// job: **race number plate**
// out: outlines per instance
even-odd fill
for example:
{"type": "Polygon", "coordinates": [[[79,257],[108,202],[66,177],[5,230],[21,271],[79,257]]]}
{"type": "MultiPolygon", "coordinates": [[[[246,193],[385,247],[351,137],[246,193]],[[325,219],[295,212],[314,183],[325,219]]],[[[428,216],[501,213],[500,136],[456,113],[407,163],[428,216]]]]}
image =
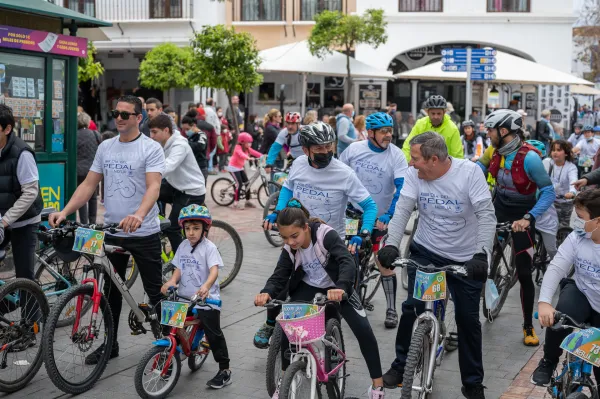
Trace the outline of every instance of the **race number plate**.
{"type": "Polygon", "coordinates": [[[75,232],[75,238],[73,247],[73,251],[90,254],[92,255],[101,256],[103,251],[103,246],[105,237],[105,233],[101,231],[97,231],[90,229],[79,227],[75,232]]]}
{"type": "Polygon", "coordinates": [[[279,184],[282,185],[288,177],[288,174],[284,172],[278,172],[274,174],[274,181],[279,184]]]}
{"type": "Polygon", "coordinates": [[[178,328],[183,328],[188,310],[189,305],[185,303],[166,301],[161,302],[161,324],[170,326],[178,328]]]}
{"type": "Polygon", "coordinates": [[[588,157],[582,157],[584,156],[580,157],[578,161],[578,165],[581,167],[588,168],[592,167],[594,163],[593,159],[588,157]]]}
{"type": "Polygon", "coordinates": [[[421,301],[428,302],[446,299],[446,279],[445,272],[443,271],[435,273],[427,273],[417,270],[416,275],[413,293],[413,297],[421,301]]]}
{"type": "Polygon", "coordinates": [[[355,219],[345,219],[345,232],[346,236],[354,236],[358,234],[358,230],[359,220],[355,219]]]}
{"type": "Polygon", "coordinates": [[[566,337],[561,344],[561,348],[567,351],[586,362],[600,368],[600,330],[596,328],[591,328],[589,329],[581,330],[573,332],[566,337]]]}
{"type": "Polygon", "coordinates": [[[317,305],[305,304],[283,304],[282,309],[283,319],[287,320],[292,319],[300,318],[306,316],[307,316],[319,313],[319,308],[317,305]]]}

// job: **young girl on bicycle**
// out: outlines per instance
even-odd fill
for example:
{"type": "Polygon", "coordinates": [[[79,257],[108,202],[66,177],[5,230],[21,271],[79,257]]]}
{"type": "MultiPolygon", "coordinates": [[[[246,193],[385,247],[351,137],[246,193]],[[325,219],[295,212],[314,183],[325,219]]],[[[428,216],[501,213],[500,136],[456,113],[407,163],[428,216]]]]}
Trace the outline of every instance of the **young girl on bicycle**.
{"type": "MultiPolygon", "coordinates": [[[[191,297],[197,294],[203,299],[209,297],[216,300],[220,300],[220,291],[218,281],[218,269],[223,267],[223,262],[217,248],[207,237],[212,221],[211,215],[206,207],[193,204],[183,208],[180,212],[178,220],[180,227],[185,230],[186,239],[179,246],[172,261],[175,267],[172,277],[161,287],[161,292],[166,295],[170,287],[179,285],[178,291],[182,296],[191,297]]],[[[219,371],[216,376],[206,383],[208,387],[219,389],[231,383],[231,373],[229,366],[228,348],[224,335],[220,327],[220,307],[212,305],[198,306],[198,316],[201,320],[206,338],[210,346],[214,359],[219,365],[219,371]]]]}
{"type": "MultiPolygon", "coordinates": [[[[549,327],[554,324],[554,314],[555,310],[552,305],[552,298],[560,284],[560,295],[555,309],[568,315],[579,323],[589,323],[593,326],[600,327],[600,251],[600,189],[586,191],[578,195],[574,202],[575,210],[577,215],[573,224],[574,230],[559,248],[558,252],[550,264],[544,276],[539,298],[538,310],[541,326],[549,327]],[[567,278],[573,264],[574,274],[573,279],[567,278]]],[[[566,330],[555,331],[547,328],[544,349],[544,356],[539,363],[531,378],[532,383],[542,386],[547,386],[550,382],[562,352],[560,344],[570,331],[566,330]]],[[[600,381],[600,369],[594,366],[594,373],[596,381],[600,381]]]]}
{"type": "Polygon", "coordinates": [[[249,133],[243,132],[239,134],[238,143],[235,148],[233,155],[229,161],[228,170],[232,175],[236,182],[234,201],[232,208],[243,209],[247,206],[251,208],[255,208],[255,205],[249,202],[250,198],[250,190],[246,190],[245,204],[239,204],[239,194],[242,186],[248,182],[248,178],[243,167],[245,163],[250,157],[259,158],[263,155],[261,153],[251,148],[253,140],[252,136],[249,133]]]}
{"type": "MultiPolygon", "coordinates": [[[[329,300],[341,301],[339,309],[341,315],[346,321],[359,342],[361,352],[367,364],[372,381],[367,394],[370,399],[384,399],[382,373],[377,342],[363,308],[357,295],[353,290],[355,275],[355,261],[337,232],[320,220],[309,217],[309,213],[297,199],[291,199],[285,208],[278,213],[277,225],[285,245],[273,274],[268,280],[263,290],[255,298],[255,306],[263,306],[273,298],[277,298],[289,285],[289,294],[292,301],[311,301],[317,293],[326,294],[329,300]],[[343,293],[347,294],[348,300],[342,301],[343,293]]],[[[281,334],[281,350],[282,368],[285,372],[291,360],[283,355],[289,347],[289,342],[285,334],[281,334]]],[[[272,398],[279,399],[279,387],[272,398]]]]}
{"type": "Polygon", "coordinates": [[[577,191],[573,185],[578,179],[578,173],[577,166],[573,163],[572,144],[564,140],[554,140],[551,145],[551,158],[544,159],[544,164],[552,180],[557,198],[554,202],[558,215],[559,222],[561,227],[569,227],[573,206],[571,199],[575,197],[577,191]]]}

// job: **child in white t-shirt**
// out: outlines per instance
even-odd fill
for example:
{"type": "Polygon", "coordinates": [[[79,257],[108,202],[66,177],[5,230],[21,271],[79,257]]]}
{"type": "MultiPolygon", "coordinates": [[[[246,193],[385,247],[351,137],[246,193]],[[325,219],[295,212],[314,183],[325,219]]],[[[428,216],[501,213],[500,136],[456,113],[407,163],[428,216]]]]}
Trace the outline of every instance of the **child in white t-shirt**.
{"type": "MultiPolygon", "coordinates": [[[[165,295],[169,288],[178,284],[178,293],[186,297],[191,297],[197,293],[202,299],[209,298],[220,301],[220,290],[218,282],[218,269],[223,267],[223,263],[217,248],[207,237],[212,221],[211,215],[206,207],[193,204],[182,209],[178,217],[179,224],[185,231],[186,238],[178,248],[172,262],[175,267],[172,277],[162,286],[161,290],[165,295]]],[[[220,368],[216,376],[207,383],[209,387],[219,389],[231,383],[231,374],[226,340],[220,326],[220,307],[213,305],[196,306],[198,318],[202,321],[204,332],[214,357],[220,368]]]]}
{"type": "MultiPolygon", "coordinates": [[[[540,323],[546,327],[550,327],[555,323],[554,316],[555,310],[568,315],[579,323],[588,323],[593,326],[600,327],[600,189],[585,191],[577,196],[574,203],[576,214],[575,220],[573,224],[574,230],[559,248],[558,252],[550,264],[544,276],[539,298],[538,310],[540,323]],[[556,309],[552,305],[552,298],[560,285],[560,293],[556,309]],[[573,279],[567,277],[574,264],[574,271],[573,279]]],[[[547,386],[550,382],[562,352],[560,345],[563,340],[571,331],[567,330],[556,331],[547,328],[544,350],[544,356],[531,378],[534,385],[547,386]]],[[[596,381],[600,381],[600,370],[597,366],[593,368],[596,381]]]]}

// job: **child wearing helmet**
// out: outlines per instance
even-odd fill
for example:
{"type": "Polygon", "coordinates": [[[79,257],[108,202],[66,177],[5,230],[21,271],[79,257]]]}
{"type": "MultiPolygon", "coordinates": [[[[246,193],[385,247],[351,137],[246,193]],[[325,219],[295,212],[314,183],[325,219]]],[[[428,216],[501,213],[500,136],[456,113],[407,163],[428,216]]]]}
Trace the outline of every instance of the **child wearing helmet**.
{"type": "MultiPolygon", "coordinates": [[[[211,215],[206,207],[193,204],[182,209],[179,214],[178,221],[179,225],[185,232],[186,238],[178,248],[172,261],[175,268],[172,276],[161,288],[162,293],[166,294],[169,287],[178,286],[178,293],[186,297],[191,297],[197,293],[203,300],[208,297],[220,301],[220,290],[218,280],[218,270],[224,266],[222,259],[216,246],[207,237],[212,221],[211,215]]],[[[197,314],[203,325],[206,338],[210,346],[214,359],[219,365],[219,371],[216,376],[207,383],[210,388],[219,389],[231,383],[231,372],[229,368],[229,358],[226,340],[220,326],[220,307],[213,305],[196,306],[197,314]]]]}
{"type": "Polygon", "coordinates": [[[249,181],[244,169],[245,162],[252,157],[255,158],[259,158],[263,155],[261,153],[251,148],[253,140],[252,136],[249,133],[243,132],[239,134],[238,143],[230,160],[227,169],[232,175],[236,183],[233,208],[238,209],[243,209],[247,206],[253,208],[256,206],[248,201],[250,201],[250,194],[249,190],[246,190],[245,204],[239,204],[239,194],[242,186],[249,181]]]}

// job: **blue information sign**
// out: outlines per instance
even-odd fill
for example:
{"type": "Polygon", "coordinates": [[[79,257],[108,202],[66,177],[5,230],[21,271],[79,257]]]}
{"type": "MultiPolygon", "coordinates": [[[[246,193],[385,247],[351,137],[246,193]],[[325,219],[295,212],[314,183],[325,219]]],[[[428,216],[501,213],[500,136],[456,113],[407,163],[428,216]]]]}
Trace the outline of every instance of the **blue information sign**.
{"type": "MultiPolygon", "coordinates": [[[[441,53],[442,57],[467,57],[467,49],[443,49],[441,53]]],[[[497,55],[497,51],[494,49],[471,49],[472,57],[493,57],[497,55]]]]}
{"type": "MultiPolygon", "coordinates": [[[[446,65],[467,65],[467,57],[442,57],[442,63],[446,65]]],[[[470,62],[474,65],[485,64],[495,64],[497,60],[495,57],[472,57],[470,62]]]]}
{"type": "MultiPolygon", "coordinates": [[[[472,65],[471,72],[476,73],[487,73],[496,71],[496,65],[472,65]]],[[[467,72],[467,65],[442,65],[442,71],[447,72],[467,72]]]]}
{"type": "Polygon", "coordinates": [[[471,76],[471,80],[495,80],[496,78],[496,74],[492,73],[472,73],[471,76]]]}

